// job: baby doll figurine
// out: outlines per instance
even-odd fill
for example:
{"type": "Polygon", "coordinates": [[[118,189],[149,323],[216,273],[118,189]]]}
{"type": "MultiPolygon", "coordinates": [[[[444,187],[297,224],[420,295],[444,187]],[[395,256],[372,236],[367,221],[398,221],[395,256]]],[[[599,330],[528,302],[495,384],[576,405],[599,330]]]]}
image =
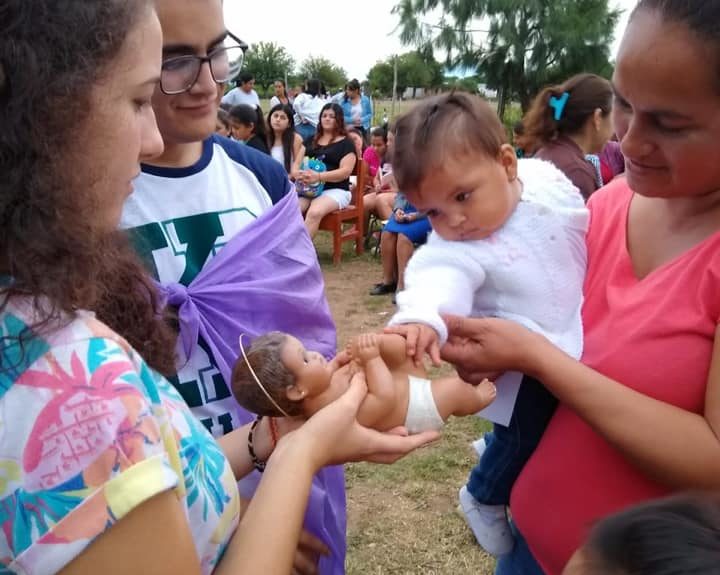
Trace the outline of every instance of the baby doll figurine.
{"type": "Polygon", "coordinates": [[[475,387],[454,376],[429,381],[424,366],[417,366],[406,354],[406,343],[403,337],[393,334],[362,334],[355,339],[329,362],[319,353],[306,350],[302,343],[291,335],[279,332],[271,332],[256,339],[246,354],[241,342],[242,357],[235,364],[232,375],[232,388],[235,398],[243,407],[256,414],[277,417],[308,417],[338,397],[346,390],[353,375],[360,369],[364,372],[369,391],[356,417],[362,425],[384,431],[404,425],[410,434],[440,429],[450,415],[463,416],[473,414],[487,406],[495,398],[495,386],[487,380],[475,387]]]}

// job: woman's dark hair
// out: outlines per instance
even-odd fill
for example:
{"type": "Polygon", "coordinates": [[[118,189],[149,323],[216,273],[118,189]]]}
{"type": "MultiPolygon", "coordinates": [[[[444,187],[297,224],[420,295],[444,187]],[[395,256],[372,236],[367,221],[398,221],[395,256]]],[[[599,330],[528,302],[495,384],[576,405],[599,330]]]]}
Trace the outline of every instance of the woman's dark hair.
{"type": "Polygon", "coordinates": [[[715,494],[686,494],[644,504],[619,513],[603,520],[593,528],[587,541],[583,548],[584,558],[591,574],[614,573],[632,575],[687,575],[716,574],[720,569],[720,495],[715,494]]]}
{"type": "Polygon", "coordinates": [[[217,114],[217,121],[224,125],[226,129],[229,129],[230,123],[229,114],[227,110],[222,108],[218,107],[217,114]]]}
{"type": "Polygon", "coordinates": [[[276,417],[284,416],[268,398],[255,379],[255,375],[278,406],[290,416],[302,415],[302,402],[293,402],[287,396],[286,389],[295,385],[295,378],[282,362],[282,352],[287,340],[287,334],[280,332],[271,332],[255,339],[247,353],[247,363],[241,355],[234,365],[231,380],[231,387],[236,401],[246,409],[258,415],[276,417]]]}
{"type": "Polygon", "coordinates": [[[521,136],[525,134],[525,129],[524,125],[522,121],[518,121],[513,124],[513,133],[517,135],[521,136]]]}
{"type": "Polygon", "coordinates": [[[283,91],[283,97],[288,98],[287,87],[284,81],[279,79],[273,82],[273,85],[278,84],[282,85],[283,91]]]}
{"type": "Polygon", "coordinates": [[[382,138],[382,139],[386,144],[387,142],[388,136],[388,132],[385,128],[381,127],[375,127],[371,132],[371,137],[375,137],[382,138]]]}
{"type": "Polygon", "coordinates": [[[581,132],[587,120],[599,109],[605,117],[611,112],[613,94],[610,82],[604,78],[593,74],[579,74],[558,85],[546,87],[537,95],[522,122],[525,129],[524,135],[528,143],[533,149],[537,149],[560,136],[577,134],[581,132]]]}
{"type": "Polygon", "coordinates": [[[315,97],[321,94],[323,89],[322,84],[319,79],[312,78],[314,79],[308,79],[305,84],[305,93],[309,94],[310,96],[315,97]]]}
{"type": "Polygon", "coordinates": [[[263,115],[262,110],[259,106],[255,107],[248,104],[240,104],[232,107],[228,113],[231,121],[248,126],[253,125],[253,134],[258,136],[263,141],[267,141],[267,132],[263,115]]]}
{"type": "Polygon", "coordinates": [[[324,131],[321,119],[324,112],[330,109],[334,111],[335,115],[335,122],[334,137],[347,135],[347,131],[345,126],[343,110],[339,104],[335,103],[327,103],[322,108],[319,115],[319,120],[316,133],[313,140],[314,145],[317,145],[318,140],[324,135],[324,131]]]}
{"type": "Polygon", "coordinates": [[[267,139],[268,149],[272,149],[275,143],[276,136],[272,127],[271,120],[272,115],[277,112],[283,112],[289,120],[287,129],[281,134],[281,139],[284,156],[284,164],[286,172],[290,172],[292,164],[292,155],[294,144],[295,133],[294,128],[294,116],[293,109],[288,105],[282,104],[278,104],[271,109],[267,117],[267,124],[268,130],[267,139]]]}
{"type": "Polygon", "coordinates": [[[706,44],[714,58],[714,62],[709,69],[716,71],[716,84],[720,90],[720,5],[717,1],[699,0],[640,0],[630,18],[640,11],[653,11],[657,13],[666,21],[684,24],[706,44]]]}
{"type": "MultiPolygon", "coordinates": [[[[174,347],[176,336],[160,316],[160,303],[154,286],[123,235],[103,229],[96,212],[100,203],[89,168],[81,169],[74,149],[81,142],[92,113],[92,96],[98,83],[122,49],[127,35],[152,6],[148,0],[6,0],[0,9],[0,170],[0,225],[3,231],[0,241],[0,270],[12,278],[0,291],[0,312],[17,298],[28,297],[34,307],[35,321],[18,339],[8,336],[0,339],[0,348],[20,344],[21,348],[34,337],[66,325],[79,309],[91,310],[136,349],[150,365],[165,374],[175,373],[174,347]]],[[[0,372],[15,369],[2,353],[0,372]]]]}
{"type": "Polygon", "coordinates": [[[416,189],[429,172],[444,164],[450,158],[461,158],[473,153],[482,153],[493,159],[497,157],[503,145],[507,143],[507,134],[495,111],[482,98],[463,92],[450,92],[421,101],[395,121],[390,130],[396,135],[392,155],[393,173],[400,189],[407,193],[416,189]]]}
{"type": "Polygon", "coordinates": [[[248,71],[244,71],[242,72],[241,72],[236,82],[237,86],[239,86],[255,79],[255,78],[254,74],[248,71]]]}

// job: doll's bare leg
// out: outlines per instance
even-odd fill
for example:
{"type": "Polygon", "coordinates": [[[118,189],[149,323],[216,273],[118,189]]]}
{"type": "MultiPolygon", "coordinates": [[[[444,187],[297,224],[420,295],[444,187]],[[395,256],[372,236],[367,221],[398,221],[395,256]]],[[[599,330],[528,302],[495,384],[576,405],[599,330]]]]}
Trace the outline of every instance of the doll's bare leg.
{"type": "Polygon", "coordinates": [[[496,394],[495,385],[487,380],[476,386],[470,384],[455,376],[436,379],[432,381],[432,390],[438,412],[443,420],[447,420],[450,415],[465,416],[473,414],[485,408],[495,399],[496,394]]]}

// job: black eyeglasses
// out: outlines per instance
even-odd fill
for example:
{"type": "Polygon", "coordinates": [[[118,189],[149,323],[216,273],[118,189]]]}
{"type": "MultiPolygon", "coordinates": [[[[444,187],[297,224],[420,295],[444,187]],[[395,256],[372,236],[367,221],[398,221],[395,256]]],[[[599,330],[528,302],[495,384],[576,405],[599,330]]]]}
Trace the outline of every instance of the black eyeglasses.
{"type": "Polygon", "coordinates": [[[160,80],[160,90],[167,95],[176,95],[189,91],[197,81],[203,64],[207,62],[214,81],[218,84],[223,84],[234,79],[241,70],[248,45],[229,31],[223,45],[211,51],[207,56],[187,55],[168,58],[162,62],[160,80]]]}

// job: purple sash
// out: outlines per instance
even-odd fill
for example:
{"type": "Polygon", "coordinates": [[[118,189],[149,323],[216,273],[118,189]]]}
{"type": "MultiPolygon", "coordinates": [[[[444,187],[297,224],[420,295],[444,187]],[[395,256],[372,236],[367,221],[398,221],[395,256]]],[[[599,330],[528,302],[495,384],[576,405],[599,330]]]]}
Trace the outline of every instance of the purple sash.
{"type": "MultiPolygon", "coordinates": [[[[201,271],[188,287],[175,283],[160,286],[169,304],[178,308],[180,327],[179,344],[189,358],[201,337],[209,348],[216,366],[226,382],[230,381],[232,368],[239,354],[238,337],[246,333],[248,340],[272,330],[284,331],[297,337],[310,349],[319,351],[329,358],[336,354],[336,337],[335,328],[324,292],[324,283],[313,245],[306,231],[295,192],[289,193],[283,200],[235,235],[201,271]]],[[[314,479],[305,520],[305,528],[323,540],[331,549],[331,557],[321,559],[320,572],[324,575],[339,575],[344,573],[346,516],[343,467],[330,467],[322,470],[314,479]]],[[[255,472],[240,482],[241,495],[248,497],[254,492],[260,477],[260,473],[255,472]]],[[[243,424],[251,421],[254,416],[238,406],[237,412],[243,424]]]]}

